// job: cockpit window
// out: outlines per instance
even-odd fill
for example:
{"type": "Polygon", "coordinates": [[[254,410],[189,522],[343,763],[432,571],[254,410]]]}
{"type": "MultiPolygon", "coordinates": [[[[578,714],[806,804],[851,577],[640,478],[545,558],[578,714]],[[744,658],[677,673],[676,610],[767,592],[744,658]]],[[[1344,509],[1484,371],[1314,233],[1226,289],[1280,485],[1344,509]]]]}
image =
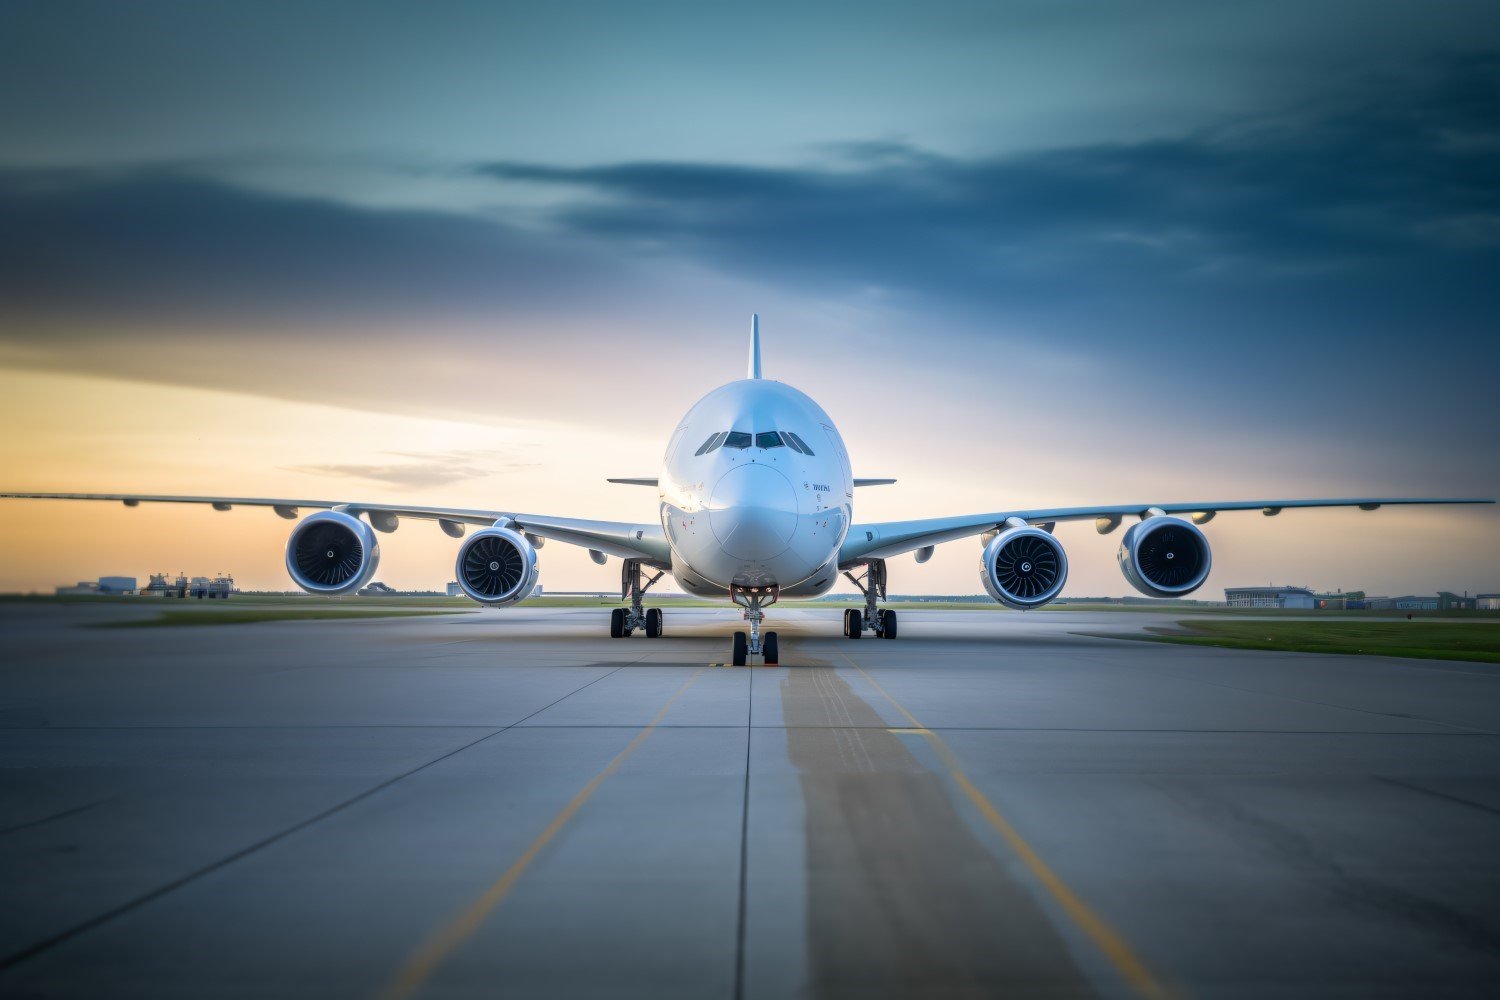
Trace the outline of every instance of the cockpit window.
{"type": "Polygon", "coordinates": [[[756,447],[763,449],[772,449],[786,446],[785,445],[780,434],[774,431],[760,432],[756,434],[756,447]]]}
{"type": "Polygon", "coordinates": [[[738,431],[732,431],[728,433],[722,445],[727,448],[742,449],[741,450],[751,447],[752,443],[752,437],[750,433],[738,431]]]}
{"type": "Polygon", "coordinates": [[[812,450],[797,434],[790,432],[782,432],[782,436],[796,449],[810,456],[815,455],[812,450]]]}
{"type": "Polygon", "coordinates": [[[717,441],[723,432],[715,432],[708,437],[695,453],[695,457],[704,455],[713,449],[717,441]]]}

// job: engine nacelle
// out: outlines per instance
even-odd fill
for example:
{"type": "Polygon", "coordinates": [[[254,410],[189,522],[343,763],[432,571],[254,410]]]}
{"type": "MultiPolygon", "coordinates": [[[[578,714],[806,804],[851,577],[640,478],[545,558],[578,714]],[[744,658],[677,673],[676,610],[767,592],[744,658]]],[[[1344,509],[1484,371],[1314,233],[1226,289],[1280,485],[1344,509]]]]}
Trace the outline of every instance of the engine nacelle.
{"type": "Polygon", "coordinates": [[[1007,607],[1018,610],[1029,610],[1041,607],[1057,597],[1065,584],[1068,567],[1065,551],[1059,542],[1046,531],[1030,526],[1010,528],[999,533],[984,547],[981,580],[990,596],[1007,607]]]}
{"type": "Polygon", "coordinates": [[[1139,591],[1147,596],[1165,598],[1184,596],[1196,590],[1205,582],[1211,567],[1211,549],[1203,532],[1189,522],[1173,517],[1157,516],[1148,518],[1130,527],[1123,535],[1117,558],[1125,578],[1139,591]]]}
{"type": "Polygon", "coordinates": [[[474,533],[459,549],[455,569],[458,584],[466,595],[477,602],[492,607],[507,607],[518,603],[532,594],[539,575],[536,550],[522,534],[509,528],[491,527],[474,533]]]}
{"type": "Polygon", "coordinates": [[[356,592],[371,580],[379,564],[379,547],[372,527],[358,518],[339,511],[321,511],[303,519],[290,536],[286,551],[287,572],[298,586],[309,593],[325,596],[336,596],[356,592]]]}

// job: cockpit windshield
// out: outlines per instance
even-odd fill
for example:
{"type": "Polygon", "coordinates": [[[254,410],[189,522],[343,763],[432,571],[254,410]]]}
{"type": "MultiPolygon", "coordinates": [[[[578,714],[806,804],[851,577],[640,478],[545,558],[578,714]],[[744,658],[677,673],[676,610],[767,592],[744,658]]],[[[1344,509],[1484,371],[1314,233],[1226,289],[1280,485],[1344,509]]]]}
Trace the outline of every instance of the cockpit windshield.
{"type": "Polygon", "coordinates": [[[787,447],[810,456],[815,454],[797,434],[785,431],[764,431],[753,434],[742,431],[720,431],[709,436],[693,455],[698,457],[708,454],[722,447],[743,450],[753,447],[766,450],[787,447]]]}
{"type": "Polygon", "coordinates": [[[709,437],[695,453],[695,457],[704,455],[718,448],[722,443],[728,432],[717,432],[709,436],[709,437]]]}
{"type": "Polygon", "coordinates": [[[812,457],[814,453],[799,436],[791,432],[783,432],[783,435],[794,449],[800,451],[812,457]]]}

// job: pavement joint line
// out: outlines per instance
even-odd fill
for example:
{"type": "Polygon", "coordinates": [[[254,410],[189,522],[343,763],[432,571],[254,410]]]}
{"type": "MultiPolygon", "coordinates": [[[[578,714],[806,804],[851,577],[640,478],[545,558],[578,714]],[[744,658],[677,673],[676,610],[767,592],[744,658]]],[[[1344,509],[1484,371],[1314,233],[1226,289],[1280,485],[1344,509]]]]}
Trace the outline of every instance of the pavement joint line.
{"type": "Polygon", "coordinates": [[[908,720],[912,730],[920,733],[942,760],[953,780],[1038,881],[1138,994],[1153,1000],[1163,1000],[1174,995],[1153,976],[1142,960],[1135,955],[1118,932],[1091,910],[1051,868],[968,777],[956,757],[939,735],[926,727],[863,668],[840,650],[840,654],[884,698],[908,720]]]}
{"type": "Polygon", "coordinates": [[[745,730],[746,750],[740,855],[739,888],[735,959],[734,1000],[743,1000],[746,951],[746,934],[748,914],[748,814],[750,802],[751,754],[754,707],[754,673],[750,671],[747,675],[748,692],[745,730]]]}
{"type": "MultiPolygon", "coordinates": [[[[0,959],[0,971],[10,969],[78,936],[116,919],[188,885],[202,877],[227,867],[294,834],[306,829],[414,775],[507,731],[630,665],[623,664],[587,682],[515,723],[497,728],[474,740],[377,784],[314,815],[131,899],[0,959]]],[[[455,728],[493,728],[468,726],[455,728]]]]}
{"type": "Polygon", "coordinates": [[[0,970],[8,969],[27,961],[75,937],[92,930],[191,883],[204,876],[226,867],[351,806],[420,771],[497,735],[506,730],[495,730],[468,743],[376,785],[319,813],[138,896],[0,959],[0,970]]]}
{"type": "Polygon", "coordinates": [[[379,995],[383,1000],[401,1000],[414,994],[442,962],[466,942],[505,899],[520,878],[556,835],[588,801],[593,795],[651,735],[679,697],[696,682],[705,668],[699,667],[671,696],[652,720],[596,775],[563,807],[516,861],[475,900],[431,935],[397,972],[396,976],[379,995]]]}
{"type": "Polygon", "coordinates": [[[1414,783],[1383,775],[1375,775],[1376,780],[1416,793],[1435,798],[1492,815],[1500,815],[1500,809],[1454,794],[1433,789],[1414,783]]]}
{"type": "Polygon", "coordinates": [[[58,812],[47,816],[13,825],[0,830],[0,837],[23,830],[34,828],[90,810],[113,800],[117,795],[58,812]]]}

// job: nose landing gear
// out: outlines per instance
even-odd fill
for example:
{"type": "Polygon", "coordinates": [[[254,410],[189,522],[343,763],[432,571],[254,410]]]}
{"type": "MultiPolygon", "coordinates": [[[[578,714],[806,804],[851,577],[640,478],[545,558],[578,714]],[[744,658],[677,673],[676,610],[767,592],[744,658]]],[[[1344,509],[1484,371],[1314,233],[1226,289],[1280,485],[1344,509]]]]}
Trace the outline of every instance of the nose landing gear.
{"type": "Polygon", "coordinates": [[[750,624],[748,640],[745,632],[735,632],[732,650],[732,665],[745,667],[748,655],[762,655],[767,666],[779,664],[779,646],[777,634],[773,631],[767,631],[763,638],[760,629],[764,616],[764,607],[777,602],[780,589],[774,586],[764,587],[752,587],[732,586],[731,597],[734,603],[746,609],[745,617],[750,624]]]}
{"type": "Polygon", "coordinates": [[[885,560],[872,560],[864,564],[865,572],[858,579],[848,570],[844,574],[865,596],[865,609],[846,609],[844,613],[844,636],[857,640],[867,630],[884,639],[897,639],[897,613],[891,609],[880,609],[877,602],[887,597],[885,560]]]}

